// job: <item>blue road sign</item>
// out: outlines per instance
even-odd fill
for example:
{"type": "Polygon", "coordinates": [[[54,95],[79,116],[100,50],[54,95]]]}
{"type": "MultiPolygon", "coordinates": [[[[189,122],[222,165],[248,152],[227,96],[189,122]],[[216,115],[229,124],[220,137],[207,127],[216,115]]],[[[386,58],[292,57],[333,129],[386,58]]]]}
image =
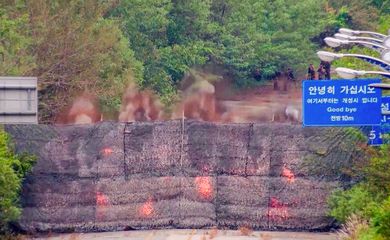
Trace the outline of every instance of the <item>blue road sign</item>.
{"type": "Polygon", "coordinates": [[[382,131],[381,126],[373,126],[371,130],[368,135],[368,144],[374,146],[382,145],[383,144],[382,135],[382,131]]]}
{"type": "MultiPolygon", "coordinates": [[[[383,96],[382,99],[381,107],[382,113],[385,112],[390,112],[390,96],[383,96]]],[[[381,124],[390,124],[390,115],[382,115],[381,124]]]]}
{"type": "MultiPolygon", "coordinates": [[[[388,136],[390,133],[390,115],[382,115],[381,121],[381,125],[379,126],[373,126],[371,131],[368,134],[368,144],[371,145],[376,146],[380,145],[389,141],[388,136]]],[[[385,112],[389,112],[390,110],[390,96],[383,96],[382,98],[381,109],[382,113],[385,112]]]]}
{"type": "Polygon", "coordinates": [[[362,79],[346,80],[307,80],[303,81],[303,126],[379,126],[381,122],[381,89],[367,86],[372,83],[380,83],[380,79],[362,79]]]}

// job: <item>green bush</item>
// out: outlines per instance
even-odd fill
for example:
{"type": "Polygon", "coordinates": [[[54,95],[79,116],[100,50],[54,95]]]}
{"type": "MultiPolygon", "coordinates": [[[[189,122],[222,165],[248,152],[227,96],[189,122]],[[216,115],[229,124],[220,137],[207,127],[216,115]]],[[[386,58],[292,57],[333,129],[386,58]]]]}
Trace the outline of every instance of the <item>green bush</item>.
{"type": "Polygon", "coordinates": [[[377,149],[370,149],[371,158],[368,164],[362,168],[361,174],[363,175],[363,179],[360,183],[345,191],[340,190],[333,193],[329,199],[330,215],[342,223],[344,223],[352,216],[356,216],[368,222],[370,226],[358,232],[358,238],[350,237],[344,238],[346,239],[379,240],[386,239],[390,239],[390,145],[383,145],[377,149]]]}
{"type": "Polygon", "coordinates": [[[363,172],[366,177],[366,181],[370,186],[370,190],[378,196],[384,199],[390,196],[390,144],[386,144],[381,146],[381,147],[372,153],[372,157],[368,165],[363,170],[363,172]]]}
{"type": "Polygon", "coordinates": [[[346,191],[337,191],[332,194],[329,200],[329,205],[331,209],[330,215],[342,223],[345,223],[349,216],[354,215],[365,218],[366,219],[373,215],[373,211],[378,207],[371,193],[367,189],[368,186],[365,184],[359,184],[346,191]]]}
{"type": "Polygon", "coordinates": [[[383,203],[380,207],[375,210],[372,220],[372,223],[377,233],[387,238],[390,238],[390,195],[383,203]]]}
{"type": "MultiPolygon", "coordinates": [[[[390,196],[385,200],[381,200],[381,195],[377,196],[375,193],[371,192],[368,184],[359,184],[346,191],[336,191],[331,197],[329,203],[331,210],[330,215],[346,225],[356,224],[354,223],[349,223],[351,216],[356,216],[369,222],[369,226],[366,228],[360,228],[353,233],[359,237],[355,238],[351,237],[342,239],[380,240],[385,239],[390,239],[390,196]]],[[[358,225],[353,227],[358,228],[358,225]]]]}
{"type": "Polygon", "coordinates": [[[35,157],[26,154],[22,155],[16,155],[10,143],[10,137],[0,128],[0,232],[4,232],[8,230],[8,224],[13,221],[17,220],[20,214],[19,195],[22,181],[27,172],[30,170],[35,160],[35,157]]]}

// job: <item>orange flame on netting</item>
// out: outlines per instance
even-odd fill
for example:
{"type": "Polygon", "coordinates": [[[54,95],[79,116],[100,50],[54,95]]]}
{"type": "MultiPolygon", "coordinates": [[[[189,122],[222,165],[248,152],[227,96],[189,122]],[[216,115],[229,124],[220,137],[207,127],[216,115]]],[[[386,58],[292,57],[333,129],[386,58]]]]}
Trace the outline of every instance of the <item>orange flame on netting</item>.
{"type": "Polygon", "coordinates": [[[108,203],[108,198],[101,192],[97,192],[96,195],[96,205],[99,206],[106,206],[108,203]]]}
{"type": "Polygon", "coordinates": [[[288,183],[292,183],[295,182],[295,176],[293,172],[289,169],[285,167],[283,167],[282,173],[282,177],[286,178],[288,183]]]}
{"type": "Polygon", "coordinates": [[[212,185],[210,179],[210,177],[196,177],[195,180],[195,182],[197,189],[198,194],[203,198],[208,200],[212,199],[213,195],[213,190],[212,185]]]}
{"type": "Polygon", "coordinates": [[[271,197],[269,205],[268,213],[268,217],[273,220],[283,220],[288,218],[289,217],[288,210],[287,206],[276,198],[275,197],[271,197]]]}
{"type": "Polygon", "coordinates": [[[96,192],[96,209],[95,216],[97,220],[101,221],[104,219],[107,209],[107,205],[109,204],[109,200],[107,196],[101,192],[96,192]]]}
{"type": "Polygon", "coordinates": [[[102,152],[104,156],[108,156],[112,154],[113,153],[113,149],[108,147],[103,149],[102,148],[102,152]]]}
{"type": "Polygon", "coordinates": [[[151,197],[140,207],[139,212],[139,214],[143,217],[150,217],[154,214],[154,210],[153,201],[151,197]]]}

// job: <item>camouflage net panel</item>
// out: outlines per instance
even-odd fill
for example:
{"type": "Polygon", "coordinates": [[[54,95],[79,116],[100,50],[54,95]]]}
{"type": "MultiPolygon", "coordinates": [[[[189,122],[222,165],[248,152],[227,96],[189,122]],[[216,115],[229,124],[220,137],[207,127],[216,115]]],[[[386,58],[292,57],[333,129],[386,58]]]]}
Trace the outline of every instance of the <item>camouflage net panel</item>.
{"type": "Polygon", "coordinates": [[[19,224],[22,229],[29,232],[41,231],[70,232],[111,231],[137,229],[221,227],[235,229],[244,226],[256,229],[325,230],[332,227],[333,220],[327,216],[326,200],[331,191],[341,186],[339,179],[325,178],[310,171],[302,164],[307,158],[328,161],[337,161],[338,152],[343,159],[353,156],[343,153],[353,150],[338,148],[333,139],[348,139],[344,131],[335,129],[304,129],[299,125],[279,124],[218,124],[190,121],[168,121],[164,122],[120,123],[106,122],[93,125],[58,126],[26,125],[7,125],[6,129],[13,137],[18,152],[28,151],[37,154],[39,160],[24,183],[22,195],[23,212],[19,224]]]}

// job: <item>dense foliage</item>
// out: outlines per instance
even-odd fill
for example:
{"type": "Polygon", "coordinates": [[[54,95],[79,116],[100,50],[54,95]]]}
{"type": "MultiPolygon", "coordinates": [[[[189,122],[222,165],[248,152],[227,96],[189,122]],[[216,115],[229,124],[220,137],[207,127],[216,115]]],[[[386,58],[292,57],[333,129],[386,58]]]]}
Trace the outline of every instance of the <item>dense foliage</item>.
{"type": "Polygon", "coordinates": [[[370,149],[370,153],[372,157],[369,163],[360,169],[361,174],[364,178],[360,183],[345,191],[338,191],[333,194],[330,199],[329,202],[331,210],[330,214],[344,224],[352,216],[356,216],[366,222],[368,227],[359,229],[355,239],[390,239],[390,145],[383,145],[379,150],[370,149]]]}
{"type": "Polygon", "coordinates": [[[140,78],[142,74],[141,64],[134,59],[133,53],[128,47],[127,42],[115,21],[101,17],[110,6],[106,4],[97,4],[94,0],[80,1],[54,1],[38,0],[29,2],[26,6],[31,14],[30,19],[35,38],[34,53],[38,67],[34,69],[33,74],[39,76],[42,101],[46,106],[42,112],[42,118],[47,119],[55,117],[68,98],[75,94],[79,94],[86,89],[91,89],[94,94],[99,95],[104,107],[118,107],[122,96],[118,94],[131,82],[133,75],[140,78]]]}
{"type": "Polygon", "coordinates": [[[31,39],[24,30],[27,24],[28,19],[28,15],[24,14],[17,17],[10,17],[7,13],[5,9],[0,9],[0,37],[1,41],[0,50],[0,58],[1,62],[0,67],[0,73],[3,74],[15,75],[20,74],[26,74],[34,68],[34,59],[28,51],[28,49],[31,45],[31,39]]]}
{"type": "Polygon", "coordinates": [[[261,0],[226,1],[222,0],[189,0],[185,1],[151,0],[146,1],[134,0],[123,0],[119,6],[113,11],[111,16],[120,18],[123,22],[123,29],[130,41],[130,46],[135,50],[137,59],[145,61],[145,84],[152,87],[163,95],[165,89],[174,88],[189,68],[195,65],[202,65],[208,62],[225,66],[235,77],[235,82],[241,86],[250,84],[254,79],[256,69],[260,74],[259,78],[266,79],[272,78],[276,72],[291,67],[303,69],[307,61],[315,59],[314,53],[315,45],[310,40],[322,31],[326,23],[327,16],[323,9],[324,1],[306,0],[302,1],[282,0],[275,1],[261,0]]]}
{"type": "Polygon", "coordinates": [[[20,214],[19,201],[19,194],[21,186],[21,183],[25,175],[31,168],[35,158],[29,155],[16,155],[11,147],[8,135],[0,128],[0,233],[4,232],[8,227],[8,223],[13,221],[17,219],[20,214]]]}
{"type": "Polygon", "coordinates": [[[191,67],[201,67],[207,64],[218,65],[220,69],[225,69],[234,80],[235,86],[241,87],[252,86],[258,82],[272,79],[277,74],[291,67],[298,76],[304,76],[305,68],[309,62],[319,63],[314,51],[323,45],[322,38],[336,32],[339,27],[384,31],[389,27],[389,0],[274,0],[98,0],[33,0],[0,0],[0,75],[33,75],[39,77],[40,99],[40,122],[53,122],[66,105],[77,95],[85,91],[92,93],[98,97],[104,112],[118,109],[122,95],[127,85],[132,81],[137,83],[139,87],[152,89],[160,96],[164,103],[171,104],[176,98],[178,87],[184,75],[191,67]]]}
{"type": "Polygon", "coordinates": [[[98,96],[104,108],[119,108],[123,91],[134,78],[142,78],[142,64],[135,59],[133,51],[128,47],[128,41],[123,35],[116,21],[102,17],[113,6],[105,1],[83,0],[66,1],[58,0],[51,1],[41,0],[34,1],[2,1],[3,23],[14,28],[4,29],[4,37],[1,41],[12,46],[16,49],[5,47],[6,51],[5,60],[7,64],[5,69],[0,72],[1,75],[33,75],[39,77],[40,100],[40,122],[54,121],[63,108],[75,95],[80,94],[87,90],[98,96]],[[29,53],[28,58],[24,59],[23,53],[29,53]],[[32,63],[25,62],[32,59],[32,63]]]}

